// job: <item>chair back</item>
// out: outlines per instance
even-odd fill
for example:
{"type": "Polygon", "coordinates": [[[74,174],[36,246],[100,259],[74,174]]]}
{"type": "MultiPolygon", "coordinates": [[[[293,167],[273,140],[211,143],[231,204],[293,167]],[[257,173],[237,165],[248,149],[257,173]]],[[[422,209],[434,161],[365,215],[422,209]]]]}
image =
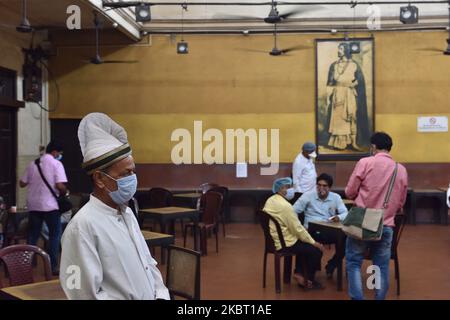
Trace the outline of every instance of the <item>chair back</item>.
{"type": "Polygon", "coordinates": [[[173,196],[171,192],[169,190],[162,188],[157,187],[155,188],[151,188],[149,192],[149,208],[158,208],[170,206],[172,205],[172,200],[173,196]]]}
{"type": "Polygon", "coordinates": [[[395,225],[393,234],[393,238],[391,246],[391,258],[395,258],[397,254],[397,250],[401,235],[403,231],[405,225],[406,219],[406,215],[404,214],[397,214],[395,217],[395,225]]]}
{"type": "Polygon", "coordinates": [[[211,189],[217,187],[219,187],[219,185],[215,183],[204,183],[200,185],[199,188],[200,193],[204,194],[205,193],[211,189]]]}
{"type": "Polygon", "coordinates": [[[281,246],[281,251],[286,248],[284,237],[282,233],[280,224],[276,219],[269,214],[262,210],[260,210],[259,213],[260,219],[260,223],[264,233],[265,239],[265,247],[267,252],[274,253],[278,251],[275,246],[275,243],[270,232],[270,222],[272,222],[275,226],[281,246]]]}
{"type": "Polygon", "coordinates": [[[166,279],[166,284],[172,300],[175,295],[190,300],[200,300],[200,259],[201,255],[199,252],[184,248],[171,245],[168,248],[168,255],[166,279]]]}
{"type": "Polygon", "coordinates": [[[12,213],[7,211],[3,213],[1,224],[3,231],[3,247],[7,246],[12,242],[17,242],[21,240],[27,240],[28,236],[28,212],[20,212],[12,213]]]}
{"type": "Polygon", "coordinates": [[[130,208],[133,212],[137,220],[139,221],[139,207],[137,199],[134,197],[132,197],[129,202],[129,206],[130,208]]]}
{"type": "MultiPolygon", "coordinates": [[[[45,278],[47,281],[52,279],[50,259],[48,254],[37,246],[27,245],[19,244],[21,245],[13,245],[0,249],[0,261],[3,262],[8,272],[9,278],[10,286],[15,286],[28,284],[34,282],[33,273],[33,260],[36,253],[41,256],[44,263],[44,268],[45,278]]],[[[0,280],[0,288],[4,287],[3,286],[0,280]]]]}
{"type": "Polygon", "coordinates": [[[201,216],[201,221],[206,224],[215,224],[218,222],[219,216],[221,212],[223,200],[223,196],[219,193],[214,191],[209,191],[202,195],[201,203],[203,203],[202,211],[201,216]]]}

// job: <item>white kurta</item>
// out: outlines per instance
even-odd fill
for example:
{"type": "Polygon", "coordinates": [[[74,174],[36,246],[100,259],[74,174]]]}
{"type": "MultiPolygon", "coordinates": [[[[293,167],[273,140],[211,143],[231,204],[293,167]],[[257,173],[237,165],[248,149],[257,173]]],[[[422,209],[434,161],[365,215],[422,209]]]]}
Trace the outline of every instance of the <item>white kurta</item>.
{"type": "Polygon", "coordinates": [[[60,271],[60,281],[66,295],[69,299],[132,299],[137,300],[170,299],[168,291],[164,284],[161,275],[142,235],[137,221],[130,208],[123,209],[121,214],[116,210],[108,206],[95,197],[91,195],[89,202],[78,212],[68,225],[62,237],[62,251],[60,271]],[[79,286],[77,286],[76,270],[80,270],[79,286]]]}

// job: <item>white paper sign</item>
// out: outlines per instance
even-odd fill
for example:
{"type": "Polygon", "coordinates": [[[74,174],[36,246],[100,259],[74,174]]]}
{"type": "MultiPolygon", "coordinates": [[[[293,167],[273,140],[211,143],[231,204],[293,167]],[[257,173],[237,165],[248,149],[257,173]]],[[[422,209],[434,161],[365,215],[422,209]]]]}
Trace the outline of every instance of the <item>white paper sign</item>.
{"type": "Polygon", "coordinates": [[[445,116],[433,116],[429,117],[418,117],[417,122],[417,128],[418,132],[448,132],[448,118],[445,116]]]}
{"type": "Polygon", "coordinates": [[[247,173],[247,163],[236,163],[236,177],[239,178],[246,178],[248,176],[247,173]]]}

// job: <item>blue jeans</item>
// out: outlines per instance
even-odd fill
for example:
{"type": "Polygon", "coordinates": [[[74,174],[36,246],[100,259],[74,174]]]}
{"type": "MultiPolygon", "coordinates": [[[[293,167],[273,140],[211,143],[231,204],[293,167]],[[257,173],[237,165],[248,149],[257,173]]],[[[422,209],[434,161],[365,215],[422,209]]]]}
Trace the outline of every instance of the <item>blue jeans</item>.
{"type": "Polygon", "coordinates": [[[48,253],[50,257],[51,263],[51,267],[53,272],[57,271],[58,261],[59,248],[61,235],[61,216],[58,210],[46,212],[32,211],[29,212],[29,226],[28,243],[32,245],[36,245],[39,238],[41,234],[42,226],[44,220],[48,227],[49,233],[49,244],[48,253]]]}
{"type": "Polygon", "coordinates": [[[391,254],[391,244],[393,236],[393,227],[384,226],[383,229],[382,238],[378,241],[363,241],[348,237],[346,241],[346,267],[348,279],[348,291],[350,298],[357,300],[362,300],[364,299],[361,275],[361,268],[364,257],[364,254],[368,248],[370,248],[373,264],[380,268],[380,288],[375,290],[375,300],[384,300],[389,287],[389,266],[391,254]]]}

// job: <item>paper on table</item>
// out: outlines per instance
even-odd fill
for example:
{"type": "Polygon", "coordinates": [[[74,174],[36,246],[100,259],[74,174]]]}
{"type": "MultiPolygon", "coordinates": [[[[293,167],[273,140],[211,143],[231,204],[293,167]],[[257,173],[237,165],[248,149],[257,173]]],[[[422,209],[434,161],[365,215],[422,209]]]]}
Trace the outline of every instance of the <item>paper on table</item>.
{"type": "Polygon", "coordinates": [[[239,178],[246,178],[248,176],[247,173],[247,163],[236,163],[236,177],[239,178]]]}

